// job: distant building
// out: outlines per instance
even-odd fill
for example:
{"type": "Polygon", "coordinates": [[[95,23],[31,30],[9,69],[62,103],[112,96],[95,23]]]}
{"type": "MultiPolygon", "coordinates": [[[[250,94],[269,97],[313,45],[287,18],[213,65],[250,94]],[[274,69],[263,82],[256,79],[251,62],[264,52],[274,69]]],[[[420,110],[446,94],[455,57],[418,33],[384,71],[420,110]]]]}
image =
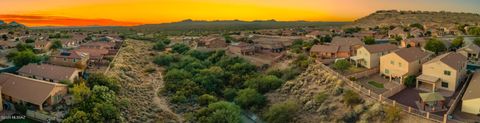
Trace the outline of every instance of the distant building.
{"type": "Polygon", "coordinates": [[[228,51],[232,52],[231,53],[243,55],[251,55],[255,54],[256,50],[256,47],[252,44],[247,43],[243,42],[239,42],[241,43],[233,43],[228,47],[228,51]]]}
{"type": "Polygon", "coordinates": [[[339,52],[339,46],[333,45],[314,45],[310,50],[310,55],[319,58],[324,59],[328,59],[340,57],[348,57],[348,52],[339,52]]]}
{"type": "Polygon", "coordinates": [[[227,45],[225,38],[221,36],[210,36],[202,39],[198,42],[198,46],[209,48],[223,48],[227,47],[228,43],[227,45]]]}
{"type": "Polygon", "coordinates": [[[405,39],[400,42],[400,46],[403,48],[412,47],[416,47],[421,48],[426,44],[427,40],[424,38],[407,38],[409,39],[405,39]]]}
{"type": "Polygon", "coordinates": [[[474,44],[470,44],[457,50],[457,52],[468,58],[469,61],[476,62],[479,60],[480,56],[480,47],[474,44]]]}
{"type": "Polygon", "coordinates": [[[39,41],[35,41],[34,44],[34,49],[38,51],[44,52],[49,50],[51,48],[52,44],[52,43],[51,41],[41,40],[37,40],[39,41]]]}
{"type": "Polygon", "coordinates": [[[407,38],[408,34],[408,32],[405,32],[404,28],[400,27],[397,27],[389,31],[388,32],[388,36],[392,38],[398,36],[402,37],[403,39],[407,38]]]}
{"type": "Polygon", "coordinates": [[[61,52],[61,53],[50,56],[49,61],[49,63],[56,65],[58,65],[70,67],[76,67],[78,63],[79,64],[87,65],[87,62],[89,59],[90,58],[88,53],[76,51],[70,51],[66,52],[61,52]]]}
{"type": "Polygon", "coordinates": [[[331,42],[330,45],[334,45],[339,46],[339,51],[342,52],[348,52],[346,57],[349,57],[355,54],[356,54],[357,49],[363,46],[364,45],[363,40],[362,42],[360,38],[350,37],[334,37],[331,42]]]}
{"type": "Polygon", "coordinates": [[[4,49],[2,50],[8,49],[15,48],[17,44],[16,42],[8,41],[0,41],[0,49],[4,49]]]}

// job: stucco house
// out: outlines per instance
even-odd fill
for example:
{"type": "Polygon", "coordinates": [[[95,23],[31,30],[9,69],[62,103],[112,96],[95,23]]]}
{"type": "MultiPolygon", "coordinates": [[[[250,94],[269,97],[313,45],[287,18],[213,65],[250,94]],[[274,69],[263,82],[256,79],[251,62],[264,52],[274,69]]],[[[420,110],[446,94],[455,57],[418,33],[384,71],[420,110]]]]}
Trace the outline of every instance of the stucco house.
{"type": "Polygon", "coordinates": [[[399,48],[395,45],[391,44],[377,44],[375,45],[367,45],[360,47],[362,48],[357,49],[356,56],[351,57],[351,59],[355,61],[355,63],[367,68],[372,69],[370,68],[378,67],[380,63],[380,57],[394,51],[398,49],[399,48]]]}
{"type": "Polygon", "coordinates": [[[436,91],[437,89],[441,89],[454,92],[464,79],[466,75],[467,70],[466,69],[467,61],[466,57],[458,53],[453,52],[449,52],[436,57],[422,65],[422,74],[417,77],[417,81],[416,85],[417,89],[420,85],[423,85],[423,88],[427,88],[427,90],[436,91]]]}
{"type": "Polygon", "coordinates": [[[50,64],[58,65],[62,66],[71,67],[76,67],[78,63],[79,64],[87,65],[87,63],[90,57],[88,53],[76,51],[69,51],[65,52],[61,52],[61,53],[50,56],[49,61],[50,64]]]}
{"type": "Polygon", "coordinates": [[[392,38],[398,36],[402,37],[403,39],[407,38],[408,34],[409,35],[407,31],[406,33],[403,27],[397,27],[393,29],[388,31],[388,36],[392,38]]]}
{"type": "Polygon", "coordinates": [[[1,73],[0,78],[1,96],[3,100],[15,103],[24,103],[22,104],[29,103],[38,106],[38,110],[43,110],[44,105],[50,106],[59,103],[67,93],[68,89],[67,85],[39,80],[21,76],[7,73],[1,73]]]}
{"type": "Polygon", "coordinates": [[[404,78],[410,75],[415,75],[419,74],[421,69],[421,65],[427,61],[431,54],[427,52],[422,51],[420,48],[403,48],[396,51],[380,57],[380,74],[384,76],[389,78],[390,80],[395,79],[399,79],[399,82],[402,83],[404,78]]]}
{"type": "Polygon", "coordinates": [[[457,52],[468,58],[469,61],[475,62],[479,60],[480,56],[480,47],[474,44],[470,44],[457,50],[457,52]]]}
{"type": "Polygon", "coordinates": [[[360,38],[352,37],[334,37],[331,42],[330,45],[334,45],[339,46],[339,51],[344,52],[348,52],[348,56],[345,57],[350,57],[351,55],[355,55],[358,48],[362,47],[364,45],[363,40],[362,42],[360,38]]]}
{"type": "Polygon", "coordinates": [[[407,38],[409,39],[405,39],[400,42],[400,46],[403,48],[412,47],[417,47],[421,48],[422,47],[426,44],[427,40],[424,38],[407,38]]]}
{"type": "Polygon", "coordinates": [[[339,46],[333,45],[314,45],[310,50],[310,55],[316,57],[316,58],[327,59],[335,58],[340,57],[348,57],[348,51],[346,52],[339,52],[339,46]]]}
{"type": "Polygon", "coordinates": [[[16,72],[20,73],[18,74],[23,76],[32,78],[46,81],[55,82],[57,83],[63,81],[68,81],[73,83],[75,81],[74,80],[78,79],[80,75],[82,72],[82,70],[76,68],[53,65],[47,64],[38,64],[32,63],[27,65],[26,65],[21,68],[16,72]]]}
{"type": "Polygon", "coordinates": [[[461,111],[464,112],[472,114],[479,115],[480,113],[480,88],[479,90],[480,84],[480,70],[479,70],[474,73],[470,82],[462,98],[462,106],[461,111]]]}
{"type": "Polygon", "coordinates": [[[214,36],[210,36],[202,39],[198,42],[198,46],[202,46],[208,48],[224,48],[228,46],[227,42],[226,44],[226,39],[224,37],[215,35],[214,36]]]}
{"type": "Polygon", "coordinates": [[[256,47],[252,44],[247,43],[243,42],[239,42],[241,43],[233,43],[228,47],[228,51],[232,52],[231,53],[243,55],[254,55],[256,51],[256,47]]]}

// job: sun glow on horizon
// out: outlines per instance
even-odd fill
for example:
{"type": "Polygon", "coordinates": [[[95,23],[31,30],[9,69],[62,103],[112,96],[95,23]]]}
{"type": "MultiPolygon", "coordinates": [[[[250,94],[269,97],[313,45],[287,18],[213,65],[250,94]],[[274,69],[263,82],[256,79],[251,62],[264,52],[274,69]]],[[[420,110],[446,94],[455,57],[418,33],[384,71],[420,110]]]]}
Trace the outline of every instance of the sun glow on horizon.
{"type": "MultiPolygon", "coordinates": [[[[0,2],[0,20],[13,21],[24,23],[29,26],[43,26],[47,25],[62,26],[75,26],[73,25],[85,26],[89,24],[95,25],[120,25],[125,26],[145,24],[173,22],[187,19],[198,20],[235,20],[235,19],[248,21],[257,20],[266,20],[273,19],[281,21],[294,21],[298,20],[315,21],[351,21],[355,19],[369,14],[379,9],[416,9],[411,6],[407,6],[403,1],[395,4],[387,4],[393,1],[350,0],[284,0],[280,1],[276,0],[174,0],[88,0],[77,1],[49,0],[16,0],[10,1],[0,2]],[[13,14],[17,17],[12,18],[13,14]]],[[[428,7],[423,10],[435,10],[444,8],[440,3],[438,8],[428,7]]],[[[453,10],[461,11],[464,9],[458,9],[454,6],[453,10]]]]}

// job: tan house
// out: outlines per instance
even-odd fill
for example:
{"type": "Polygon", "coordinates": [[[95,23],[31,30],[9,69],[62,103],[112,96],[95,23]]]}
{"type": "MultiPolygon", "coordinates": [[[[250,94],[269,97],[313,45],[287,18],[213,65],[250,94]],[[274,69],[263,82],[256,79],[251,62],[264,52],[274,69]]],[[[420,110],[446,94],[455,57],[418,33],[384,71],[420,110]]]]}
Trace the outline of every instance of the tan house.
{"type": "Polygon", "coordinates": [[[223,48],[227,47],[228,43],[227,45],[226,40],[224,37],[220,36],[210,36],[202,39],[198,42],[198,46],[202,46],[208,48],[223,48]]]}
{"type": "Polygon", "coordinates": [[[64,52],[50,56],[49,61],[50,64],[58,65],[62,66],[71,67],[78,67],[79,64],[86,65],[90,57],[88,53],[75,51],[67,51],[69,52],[64,52]]]}
{"type": "Polygon", "coordinates": [[[406,37],[410,34],[407,32],[405,32],[404,28],[400,27],[397,27],[393,29],[388,31],[388,36],[392,38],[398,36],[402,37],[403,39],[408,38],[406,37]]]}
{"type": "Polygon", "coordinates": [[[35,50],[45,52],[43,51],[48,51],[52,45],[52,42],[51,41],[41,40],[37,40],[39,41],[35,41],[34,44],[34,48],[35,50]]]}
{"type": "Polygon", "coordinates": [[[356,50],[364,45],[363,40],[362,42],[360,38],[352,37],[334,37],[331,42],[330,45],[334,45],[339,46],[339,51],[344,52],[348,52],[348,53],[344,58],[350,57],[352,55],[356,54],[356,50]]]}
{"type": "Polygon", "coordinates": [[[376,67],[378,67],[380,63],[380,57],[394,51],[398,49],[399,48],[395,45],[391,44],[377,44],[375,45],[366,45],[358,49],[357,48],[356,56],[351,57],[351,59],[355,61],[355,63],[370,69],[376,67]]]}
{"type": "Polygon", "coordinates": [[[349,52],[344,53],[346,52],[340,54],[339,51],[339,46],[333,45],[314,45],[310,50],[310,55],[318,58],[325,59],[337,58],[337,56],[347,55],[348,53],[349,52]]]}
{"type": "Polygon", "coordinates": [[[326,31],[322,31],[316,30],[314,31],[313,31],[305,35],[305,37],[310,38],[314,38],[312,39],[319,37],[328,35],[332,35],[332,32],[326,31]]]}
{"type": "Polygon", "coordinates": [[[476,115],[479,115],[480,113],[480,88],[479,90],[480,84],[480,69],[473,74],[473,75],[471,80],[463,96],[462,101],[462,106],[461,111],[464,112],[476,115]]]}
{"type": "Polygon", "coordinates": [[[73,83],[75,81],[74,80],[78,79],[81,73],[81,70],[76,68],[60,66],[47,64],[36,64],[32,63],[25,66],[24,66],[17,71],[20,75],[32,78],[46,81],[55,82],[57,83],[61,81],[68,81],[73,83]]]}
{"type": "Polygon", "coordinates": [[[426,44],[427,40],[424,38],[407,38],[409,39],[405,39],[400,42],[400,46],[403,48],[412,47],[416,47],[421,48],[426,44]]]}
{"type": "Polygon", "coordinates": [[[419,48],[403,48],[396,51],[380,57],[380,71],[381,75],[388,77],[390,80],[395,79],[399,79],[400,83],[403,83],[403,79],[408,76],[411,75],[417,75],[419,74],[421,69],[421,65],[426,62],[431,54],[423,51],[419,48]]]}
{"type": "Polygon", "coordinates": [[[0,83],[2,96],[2,100],[17,103],[29,103],[38,106],[39,110],[43,110],[44,105],[50,106],[58,103],[63,100],[63,96],[67,94],[68,90],[67,85],[57,83],[53,83],[21,76],[7,73],[0,73],[0,83]]]}
{"type": "Polygon", "coordinates": [[[480,47],[474,44],[470,44],[457,50],[457,52],[468,58],[469,61],[471,61],[475,62],[479,60],[480,56],[480,47]]]}
{"type": "Polygon", "coordinates": [[[231,53],[243,55],[251,55],[255,54],[256,48],[253,44],[245,43],[246,42],[241,42],[239,43],[233,43],[228,47],[228,51],[232,52],[231,53]]]}
{"type": "Polygon", "coordinates": [[[466,75],[467,70],[466,69],[467,61],[466,57],[458,53],[450,52],[451,53],[446,53],[436,57],[422,65],[422,74],[417,77],[417,81],[416,85],[417,89],[420,85],[430,90],[435,91],[439,89],[450,91],[454,91],[461,83],[464,79],[466,75]]]}

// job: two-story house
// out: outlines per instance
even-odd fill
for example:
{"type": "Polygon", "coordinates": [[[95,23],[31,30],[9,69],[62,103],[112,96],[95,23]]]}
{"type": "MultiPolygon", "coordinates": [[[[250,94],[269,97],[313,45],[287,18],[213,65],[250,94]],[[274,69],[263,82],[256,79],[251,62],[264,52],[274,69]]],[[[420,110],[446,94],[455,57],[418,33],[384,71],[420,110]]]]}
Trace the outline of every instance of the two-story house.
{"type": "Polygon", "coordinates": [[[380,57],[380,74],[384,76],[389,78],[390,80],[395,79],[399,79],[399,82],[403,84],[403,79],[408,76],[411,75],[416,75],[420,73],[421,69],[421,65],[426,62],[431,55],[430,53],[422,51],[420,48],[403,48],[396,51],[380,57]]]}
{"type": "Polygon", "coordinates": [[[457,87],[464,79],[467,71],[466,69],[467,61],[466,57],[458,53],[453,52],[449,52],[436,57],[422,65],[422,74],[417,77],[417,82],[416,84],[418,89],[420,84],[426,84],[428,88],[431,84],[431,90],[436,92],[436,89],[441,89],[451,91],[455,91],[457,87]]]}
{"type": "Polygon", "coordinates": [[[351,59],[355,61],[355,63],[367,68],[371,69],[372,68],[378,67],[380,63],[380,57],[394,51],[398,49],[399,48],[395,45],[391,44],[378,44],[374,45],[366,45],[358,49],[357,48],[356,56],[351,57],[351,59]]]}
{"type": "Polygon", "coordinates": [[[480,56],[480,47],[474,44],[470,44],[457,50],[457,52],[468,58],[469,61],[476,62],[479,60],[480,56]]]}

